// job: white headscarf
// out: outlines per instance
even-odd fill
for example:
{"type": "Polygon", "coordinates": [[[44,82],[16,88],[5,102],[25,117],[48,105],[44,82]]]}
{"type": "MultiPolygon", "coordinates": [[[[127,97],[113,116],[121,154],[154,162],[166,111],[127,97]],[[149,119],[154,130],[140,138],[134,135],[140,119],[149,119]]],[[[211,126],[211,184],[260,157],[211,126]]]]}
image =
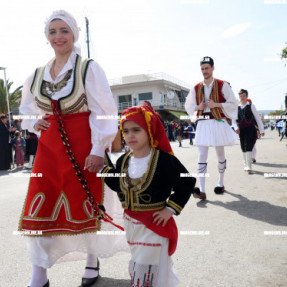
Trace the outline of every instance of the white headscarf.
{"type": "Polygon", "coordinates": [[[71,29],[74,36],[74,49],[76,53],[80,54],[81,49],[79,43],[77,43],[77,42],[79,38],[79,34],[80,28],[79,28],[75,19],[71,14],[64,10],[56,10],[58,11],[54,11],[50,17],[46,20],[45,25],[45,29],[44,31],[47,39],[48,39],[49,31],[49,26],[51,22],[55,19],[59,19],[64,21],[70,28],[71,29]]]}

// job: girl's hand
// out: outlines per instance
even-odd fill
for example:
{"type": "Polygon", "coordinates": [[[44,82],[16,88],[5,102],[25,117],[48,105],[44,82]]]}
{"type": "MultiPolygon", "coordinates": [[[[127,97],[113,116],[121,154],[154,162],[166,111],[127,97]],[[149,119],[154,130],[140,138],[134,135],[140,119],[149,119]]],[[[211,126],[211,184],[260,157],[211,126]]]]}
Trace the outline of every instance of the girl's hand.
{"type": "Polygon", "coordinates": [[[90,155],[86,157],[85,161],[85,165],[84,170],[87,169],[88,169],[89,172],[97,172],[101,169],[103,168],[104,164],[104,158],[94,155],[90,155]]]}
{"type": "Polygon", "coordinates": [[[166,207],[159,211],[155,212],[154,212],[153,216],[154,218],[153,223],[156,223],[156,225],[162,224],[163,228],[165,226],[167,222],[173,215],[174,213],[168,208],[166,207]]]}

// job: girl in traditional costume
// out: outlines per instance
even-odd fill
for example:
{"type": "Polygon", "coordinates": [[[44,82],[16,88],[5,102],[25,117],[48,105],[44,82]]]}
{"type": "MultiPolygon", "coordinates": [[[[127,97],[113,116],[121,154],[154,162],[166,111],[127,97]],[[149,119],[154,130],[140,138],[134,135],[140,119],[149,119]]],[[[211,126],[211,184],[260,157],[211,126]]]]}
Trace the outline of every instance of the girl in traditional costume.
{"type": "Polygon", "coordinates": [[[101,172],[102,178],[110,188],[116,191],[124,209],[124,223],[127,241],[131,251],[131,259],[129,265],[129,271],[131,278],[131,286],[158,286],[163,287],[176,286],[179,281],[173,267],[171,256],[176,250],[178,236],[177,227],[172,215],[179,215],[193,191],[196,179],[189,176],[188,171],[173,154],[164,128],[159,118],[150,106],[136,106],[125,110],[122,114],[121,127],[126,142],[133,150],[124,154],[117,160],[116,167],[106,166],[101,172]]]}
{"type": "Polygon", "coordinates": [[[101,210],[95,211],[93,205],[101,206],[105,204],[107,209],[114,217],[119,218],[121,213],[120,206],[116,207],[112,192],[104,194],[101,181],[91,172],[97,172],[104,166],[104,151],[112,142],[118,130],[117,119],[117,111],[109,85],[103,70],[95,61],[82,59],[76,42],[79,36],[79,30],[74,17],[64,10],[54,12],[47,20],[45,27],[45,34],[55,53],[55,57],[46,65],[37,69],[27,80],[24,86],[20,110],[22,114],[31,115],[47,114],[38,120],[24,120],[22,124],[23,129],[27,129],[33,132],[41,131],[36,158],[33,167],[32,174],[42,175],[31,178],[27,195],[19,224],[19,230],[29,234],[28,239],[28,253],[33,266],[32,278],[29,287],[36,287],[49,286],[46,269],[51,267],[58,259],[65,260],[80,259],[73,256],[72,252],[82,252],[87,253],[87,262],[81,286],[92,286],[98,278],[99,270],[99,262],[97,257],[108,257],[125,248],[126,243],[122,236],[96,235],[98,230],[111,230],[110,224],[100,221],[101,210]],[[108,115],[108,119],[103,118],[108,115]]]}
{"type": "Polygon", "coordinates": [[[15,137],[13,140],[13,147],[15,151],[16,161],[17,167],[23,167],[24,165],[24,158],[25,142],[26,144],[24,137],[22,137],[22,133],[18,131],[16,132],[15,133],[15,137]]]}

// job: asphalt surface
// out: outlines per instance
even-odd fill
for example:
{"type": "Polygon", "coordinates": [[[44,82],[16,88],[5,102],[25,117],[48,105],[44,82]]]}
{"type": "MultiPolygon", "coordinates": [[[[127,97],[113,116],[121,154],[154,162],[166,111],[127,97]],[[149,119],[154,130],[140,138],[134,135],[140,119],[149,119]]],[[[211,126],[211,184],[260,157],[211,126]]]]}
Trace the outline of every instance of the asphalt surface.
{"type": "MultiPolygon", "coordinates": [[[[191,198],[180,216],[176,217],[179,233],[179,240],[177,250],[173,257],[175,267],[181,280],[179,287],[201,286],[206,287],[220,286],[233,287],[264,287],[287,286],[287,138],[280,142],[277,132],[268,130],[265,137],[257,141],[257,163],[253,165],[254,173],[250,175],[243,171],[243,160],[239,144],[225,148],[227,163],[225,178],[226,193],[222,195],[217,195],[212,191],[217,184],[218,176],[215,149],[209,148],[208,171],[210,175],[206,180],[207,201],[191,198]]],[[[27,189],[29,178],[22,175],[29,171],[16,169],[8,172],[0,172],[0,228],[1,232],[0,245],[0,287],[19,287],[28,285],[32,268],[27,255],[25,237],[13,233],[17,228],[19,219],[27,189]]],[[[128,263],[130,255],[123,251],[110,258],[101,259],[101,277],[94,286],[100,287],[129,287],[128,263]]],[[[48,272],[51,287],[73,287],[80,286],[82,274],[85,266],[85,261],[74,261],[54,265],[48,272]]],[[[175,154],[182,162],[191,174],[196,172],[198,153],[197,147],[189,145],[189,141],[184,139],[182,148],[178,147],[178,143],[172,143],[175,154]]],[[[120,154],[111,155],[114,161],[120,154]]]]}

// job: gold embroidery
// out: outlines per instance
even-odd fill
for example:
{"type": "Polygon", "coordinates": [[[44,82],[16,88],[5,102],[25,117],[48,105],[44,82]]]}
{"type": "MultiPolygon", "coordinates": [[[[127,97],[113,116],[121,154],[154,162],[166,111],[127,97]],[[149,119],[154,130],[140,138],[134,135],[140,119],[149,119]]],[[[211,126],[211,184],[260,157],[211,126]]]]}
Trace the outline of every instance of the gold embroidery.
{"type": "Polygon", "coordinates": [[[31,89],[32,94],[35,94],[35,100],[38,107],[48,113],[52,113],[51,106],[51,96],[62,89],[68,82],[72,76],[74,71],[73,82],[73,88],[70,94],[64,97],[59,100],[60,107],[63,115],[64,114],[78,113],[84,106],[87,111],[88,109],[87,105],[87,100],[83,80],[84,82],[85,73],[88,66],[88,62],[91,60],[82,60],[81,56],[77,56],[75,64],[74,70],[70,69],[61,81],[55,84],[51,83],[47,81],[43,80],[45,69],[45,67],[41,67],[36,71],[31,89]]]}
{"type": "MultiPolygon", "coordinates": [[[[198,87],[197,94],[196,92],[197,101],[198,106],[202,101],[204,99],[203,86],[203,82],[201,82],[198,87]]],[[[198,114],[199,116],[202,115],[203,111],[204,110],[198,110],[198,114]]]]}
{"type": "Polygon", "coordinates": [[[135,179],[130,179],[128,175],[128,161],[132,152],[129,152],[124,158],[122,164],[121,171],[126,174],[126,182],[123,177],[120,180],[120,185],[122,192],[119,196],[119,198],[123,198],[125,195],[125,200],[122,199],[122,207],[125,209],[131,207],[131,210],[135,211],[144,210],[156,210],[165,206],[165,202],[155,203],[151,204],[151,199],[152,201],[151,195],[142,193],[149,187],[154,176],[159,156],[159,151],[153,148],[152,147],[152,152],[151,157],[149,161],[147,171],[141,178],[135,179]],[[141,205],[140,200],[146,203],[141,205]]]}
{"type": "MultiPolygon", "coordinates": [[[[211,94],[210,97],[215,103],[219,103],[219,98],[218,87],[218,83],[216,79],[214,79],[214,81],[211,94]]],[[[215,119],[217,120],[222,118],[221,115],[221,108],[215,107],[217,108],[211,108],[211,112],[215,119]]]]}
{"type": "Polygon", "coordinates": [[[168,206],[169,205],[179,213],[181,212],[183,208],[173,201],[169,200],[168,202],[168,206]]]}
{"type": "Polygon", "coordinates": [[[66,74],[62,80],[55,84],[52,83],[47,81],[43,80],[42,89],[41,93],[51,98],[55,93],[60,91],[60,90],[66,86],[71,77],[73,70],[71,69],[67,71],[66,74]]]}
{"type": "Polygon", "coordinates": [[[85,93],[83,93],[79,99],[71,106],[70,107],[63,110],[62,113],[65,114],[73,113],[76,110],[80,110],[80,109],[83,105],[87,104],[87,99],[85,93]]]}

